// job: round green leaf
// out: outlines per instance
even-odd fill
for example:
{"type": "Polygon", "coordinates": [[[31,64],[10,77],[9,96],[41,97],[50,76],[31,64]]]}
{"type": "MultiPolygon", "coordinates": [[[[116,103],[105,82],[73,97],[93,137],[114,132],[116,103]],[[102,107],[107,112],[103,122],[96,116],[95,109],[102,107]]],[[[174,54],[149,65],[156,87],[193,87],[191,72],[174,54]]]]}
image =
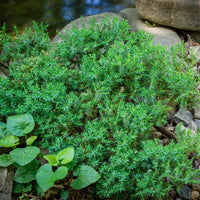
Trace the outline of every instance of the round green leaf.
{"type": "Polygon", "coordinates": [[[37,138],[37,136],[33,136],[29,137],[26,141],[27,146],[31,146],[33,143],[37,138]]]}
{"type": "Polygon", "coordinates": [[[55,181],[65,178],[65,176],[66,176],[68,172],[68,168],[63,166],[59,167],[55,172],[54,175],[54,179],[55,181]]]}
{"type": "Polygon", "coordinates": [[[66,164],[72,161],[74,157],[74,148],[70,147],[71,148],[67,148],[59,152],[57,156],[58,160],[62,160],[61,161],[62,164],[66,164]]]}
{"type": "Polygon", "coordinates": [[[13,135],[9,136],[7,136],[1,139],[0,142],[0,146],[5,147],[11,147],[15,146],[19,144],[19,138],[17,136],[13,135]]]}
{"type": "Polygon", "coordinates": [[[19,183],[28,183],[36,179],[36,176],[37,170],[39,166],[39,161],[37,160],[33,160],[32,162],[24,166],[19,167],[16,172],[15,175],[14,180],[19,183]]]}
{"type": "Polygon", "coordinates": [[[50,164],[46,164],[42,166],[41,166],[38,171],[36,175],[36,179],[38,184],[44,192],[46,191],[54,185],[55,181],[62,179],[67,175],[68,171],[67,167],[59,167],[54,173],[52,170],[52,166],[50,164]]]}
{"type": "Polygon", "coordinates": [[[80,189],[84,188],[100,179],[100,176],[96,170],[95,170],[91,167],[86,165],[82,165],[78,167],[73,173],[73,175],[78,177],[78,179],[73,180],[72,184],[72,188],[75,189],[79,190],[80,189]]]}
{"type": "Polygon", "coordinates": [[[31,132],[33,129],[35,124],[32,115],[28,114],[24,114],[22,115],[12,116],[8,117],[7,122],[7,127],[10,132],[14,135],[18,136],[22,136],[26,135],[26,134],[31,132]]]}
{"type": "Polygon", "coordinates": [[[12,135],[8,130],[7,128],[7,124],[2,122],[0,122],[0,139],[1,139],[7,136],[12,135]]]}
{"type": "Polygon", "coordinates": [[[39,153],[40,153],[40,149],[38,147],[32,146],[28,146],[30,147],[22,148],[18,148],[11,151],[10,154],[13,160],[21,166],[27,165],[29,163],[36,158],[39,153]]]}
{"type": "Polygon", "coordinates": [[[10,155],[6,154],[2,154],[1,156],[0,154],[0,167],[7,167],[13,163],[13,160],[10,155]]]}
{"type": "Polygon", "coordinates": [[[50,164],[53,166],[58,166],[59,162],[57,158],[57,156],[53,155],[46,155],[45,154],[44,159],[46,159],[49,163],[50,164]]]}

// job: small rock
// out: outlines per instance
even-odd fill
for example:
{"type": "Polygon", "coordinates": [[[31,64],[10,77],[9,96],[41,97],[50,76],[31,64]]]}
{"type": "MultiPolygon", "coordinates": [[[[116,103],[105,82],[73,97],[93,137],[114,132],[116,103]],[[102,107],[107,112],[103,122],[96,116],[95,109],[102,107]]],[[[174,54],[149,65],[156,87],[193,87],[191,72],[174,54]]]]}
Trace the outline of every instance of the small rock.
{"type": "Polygon", "coordinates": [[[198,159],[194,159],[193,162],[193,167],[197,169],[199,168],[199,163],[198,159]]]}
{"type": "Polygon", "coordinates": [[[197,129],[199,132],[200,128],[200,120],[196,119],[195,118],[195,124],[197,125],[197,129]]]}
{"type": "Polygon", "coordinates": [[[179,133],[180,130],[181,133],[186,132],[186,134],[190,134],[191,138],[192,137],[197,135],[197,132],[194,131],[189,128],[182,125],[181,126],[178,130],[176,126],[175,133],[179,133]]]}
{"type": "Polygon", "coordinates": [[[166,138],[164,139],[163,140],[163,145],[168,145],[170,142],[170,140],[166,138]]]}
{"type": "Polygon", "coordinates": [[[160,140],[159,138],[158,143],[159,145],[163,145],[163,140],[160,140]]]}
{"type": "Polygon", "coordinates": [[[191,59],[193,55],[194,56],[199,60],[200,58],[200,46],[191,46],[189,47],[190,51],[189,49],[189,55],[186,57],[189,59],[191,59]]]}
{"type": "Polygon", "coordinates": [[[180,123],[180,122],[184,123],[182,124],[187,127],[188,125],[189,127],[190,122],[193,121],[193,116],[191,112],[186,108],[185,110],[180,110],[174,115],[173,120],[176,124],[180,123]]]}
{"type": "Polygon", "coordinates": [[[198,191],[192,191],[191,195],[191,199],[198,199],[199,195],[200,195],[198,191]]]}
{"type": "Polygon", "coordinates": [[[197,72],[198,70],[197,66],[194,66],[193,69],[193,71],[197,72]]]}
{"type": "Polygon", "coordinates": [[[174,132],[175,127],[173,126],[168,126],[167,129],[168,131],[173,132],[174,132]]]}
{"type": "Polygon", "coordinates": [[[185,185],[180,189],[179,196],[184,199],[190,200],[191,193],[191,189],[187,186],[185,185]]]}
{"type": "Polygon", "coordinates": [[[170,196],[174,198],[178,197],[177,196],[177,194],[175,190],[171,190],[170,192],[170,196]]]}
{"type": "Polygon", "coordinates": [[[192,186],[192,190],[195,191],[196,191],[200,192],[200,185],[196,184],[193,184],[192,186]]]}
{"type": "Polygon", "coordinates": [[[192,120],[189,124],[188,128],[194,133],[197,133],[198,128],[195,122],[193,121],[192,120]]]}
{"type": "Polygon", "coordinates": [[[179,126],[181,127],[177,126],[176,125],[175,132],[176,134],[179,133],[180,130],[181,133],[188,130],[188,128],[187,128],[183,125],[179,126]],[[179,127],[179,128],[178,129],[178,127],[179,127]]]}
{"type": "Polygon", "coordinates": [[[155,139],[160,139],[162,137],[162,133],[161,133],[157,131],[155,132],[153,132],[150,134],[150,138],[155,139]]]}
{"type": "Polygon", "coordinates": [[[197,104],[194,108],[194,118],[196,119],[200,119],[200,104],[197,104]]]}

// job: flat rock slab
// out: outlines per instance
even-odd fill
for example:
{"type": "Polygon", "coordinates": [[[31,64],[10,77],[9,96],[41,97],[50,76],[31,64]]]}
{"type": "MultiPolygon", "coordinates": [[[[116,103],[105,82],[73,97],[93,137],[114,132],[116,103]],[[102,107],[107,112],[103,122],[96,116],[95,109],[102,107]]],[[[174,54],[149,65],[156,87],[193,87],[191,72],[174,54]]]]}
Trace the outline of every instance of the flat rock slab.
{"type": "Polygon", "coordinates": [[[135,8],[128,8],[120,11],[119,14],[125,19],[127,19],[130,26],[131,31],[138,32],[136,31],[143,30],[149,33],[150,34],[154,35],[153,40],[154,40],[153,43],[155,45],[159,44],[162,46],[168,47],[167,48],[167,50],[170,51],[171,47],[181,43],[181,40],[175,31],[166,27],[161,27],[163,26],[157,27],[152,27],[146,24],[145,23],[140,17],[137,12],[135,8]]]}
{"type": "Polygon", "coordinates": [[[180,29],[182,29],[194,31],[200,31],[200,1],[198,0],[135,0],[136,8],[139,15],[143,18],[155,23],[180,29]]]}
{"type": "Polygon", "coordinates": [[[11,168],[4,168],[0,167],[0,200],[11,200],[12,198],[13,181],[14,177],[14,170],[11,168]]]}
{"type": "MultiPolygon", "coordinates": [[[[71,22],[64,27],[60,32],[60,34],[64,35],[66,32],[66,31],[70,32],[72,30],[73,24],[76,28],[80,29],[83,28],[83,23],[85,27],[89,26],[91,24],[90,21],[90,20],[95,19],[95,23],[98,24],[100,24],[102,20],[105,20],[108,16],[112,22],[115,16],[116,17],[120,20],[124,20],[123,19],[119,14],[111,12],[105,12],[107,13],[103,13],[95,15],[87,16],[88,17],[79,18],[71,22]]],[[[54,38],[53,37],[52,43],[59,42],[57,43],[61,42],[61,39],[58,33],[54,38]]]]}

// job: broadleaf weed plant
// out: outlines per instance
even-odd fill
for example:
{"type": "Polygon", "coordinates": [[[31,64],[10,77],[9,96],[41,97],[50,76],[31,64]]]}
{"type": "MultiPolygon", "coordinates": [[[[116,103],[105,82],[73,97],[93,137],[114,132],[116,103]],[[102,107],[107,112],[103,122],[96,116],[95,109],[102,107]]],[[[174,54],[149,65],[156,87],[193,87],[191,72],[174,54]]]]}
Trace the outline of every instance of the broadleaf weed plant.
{"type": "Polygon", "coordinates": [[[127,199],[144,199],[148,196],[158,200],[167,195],[173,184],[177,186],[194,181],[194,177],[199,175],[193,168],[190,161],[185,162],[187,156],[186,149],[172,142],[169,147],[163,147],[152,141],[148,141],[150,127],[154,125],[164,125],[167,113],[171,103],[184,107],[192,106],[195,101],[194,97],[200,95],[196,89],[199,81],[194,78],[196,74],[192,69],[184,53],[183,45],[168,52],[161,46],[152,44],[152,37],[141,31],[137,33],[130,32],[128,21],[120,21],[116,18],[111,22],[108,18],[99,25],[92,20],[90,26],[78,29],[74,26],[72,30],[61,37],[62,41],[52,45],[42,27],[34,23],[34,31],[29,29],[12,41],[9,36],[1,32],[1,58],[10,63],[8,77],[0,80],[0,118],[2,122],[9,116],[14,114],[31,113],[34,117],[36,125],[35,132],[41,139],[40,143],[43,148],[47,148],[54,154],[71,145],[76,149],[73,164],[69,167],[73,169],[78,165],[83,162],[93,167],[102,175],[96,186],[96,193],[102,198],[127,199]],[[172,183],[162,181],[168,176],[172,178],[172,183]],[[29,42],[29,33],[35,41],[26,46],[29,42]],[[16,48],[12,48],[14,40],[16,48]],[[155,186],[153,190],[151,183],[155,186]]]}
{"type": "MultiPolygon", "coordinates": [[[[74,147],[68,147],[60,151],[59,151],[57,155],[44,155],[37,146],[31,146],[37,138],[37,136],[31,136],[27,139],[27,134],[33,131],[34,125],[34,120],[31,114],[23,114],[22,115],[10,116],[7,120],[7,124],[0,122],[0,147],[12,147],[13,149],[8,154],[4,154],[0,155],[0,167],[15,167],[14,185],[13,192],[16,193],[20,193],[23,195],[27,192],[35,192],[41,198],[46,199],[45,192],[47,192],[51,187],[55,185],[55,182],[61,179],[64,179],[68,173],[68,164],[73,161],[74,155],[74,147]],[[19,138],[24,136],[25,138],[26,148],[18,148],[17,146],[19,143],[19,138]],[[47,160],[49,162],[40,166],[39,157],[47,160]],[[52,167],[56,167],[56,171],[52,171],[52,167]],[[39,188],[40,192],[37,192],[37,188],[39,188]],[[35,185],[35,189],[31,187],[35,185]],[[36,179],[36,185],[34,182],[36,179]],[[40,195],[41,192],[44,195],[40,195]]],[[[82,189],[94,183],[100,179],[98,172],[90,166],[82,164],[75,169],[73,173],[78,178],[72,181],[72,188],[77,190],[82,189]]]]}

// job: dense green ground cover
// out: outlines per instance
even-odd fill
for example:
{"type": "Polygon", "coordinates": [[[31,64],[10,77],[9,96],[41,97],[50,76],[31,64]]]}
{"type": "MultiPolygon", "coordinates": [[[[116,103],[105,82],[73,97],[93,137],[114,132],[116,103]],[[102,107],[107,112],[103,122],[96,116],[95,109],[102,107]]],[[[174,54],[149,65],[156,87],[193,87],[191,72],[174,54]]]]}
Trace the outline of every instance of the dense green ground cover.
{"type": "Polygon", "coordinates": [[[153,197],[155,199],[166,197],[172,185],[179,187],[185,183],[194,183],[199,173],[192,168],[192,160],[187,160],[189,142],[184,142],[186,137],[179,137],[177,144],[173,142],[166,146],[158,145],[157,141],[148,140],[149,131],[152,125],[161,125],[165,124],[166,115],[172,104],[184,107],[194,105],[194,97],[199,94],[196,89],[198,82],[195,78],[195,73],[192,69],[193,62],[187,60],[183,46],[172,49],[172,53],[167,52],[162,46],[153,46],[151,37],[144,32],[130,33],[127,21],[119,22],[116,18],[111,24],[107,18],[100,26],[91,21],[91,26],[79,30],[75,28],[68,34],[62,37],[63,41],[53,46],[50,42],[44,26],[34,24],[34,30],[28,29],[21,35],[17,34],[15,38],[11,37],[2,30],[0,37],[1,63],[10,63],[9,69],[10,73],[8,78],[0,79],[0,121],[6,121],[8,116],[25,113],[29,113],[33,115],[36,123],[35,132],[39,137],[43,148],[48,148],[53,154],[69,146],[73,146],[75,150],[75,156],[70,168],[74,169],[79,163],[84,163],[93,167],[101,174],[101,178],[96,185],[96,192],[101,198],[128,199],[153,197]],[[164,181],[166,177],[170,177],[171,182],[164,181]]]}

